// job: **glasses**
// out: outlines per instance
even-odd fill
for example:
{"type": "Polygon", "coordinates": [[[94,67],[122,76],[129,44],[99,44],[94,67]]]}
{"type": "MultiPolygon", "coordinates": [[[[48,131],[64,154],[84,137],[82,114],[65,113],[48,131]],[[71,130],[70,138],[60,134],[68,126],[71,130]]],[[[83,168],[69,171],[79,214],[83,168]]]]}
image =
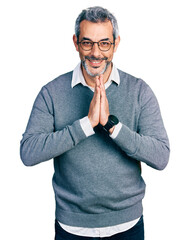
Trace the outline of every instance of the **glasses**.
{"type": "Polygon", "coordinates": [[[95,43],[97,43],[100,50],[104,52],[108,51],[111,47],[111,46],[115,44],[108,40],[101,40],[98,42],[94,42],[90,40],[83,40],[80,42],[77,43],[80,44],[82,49],[85,51],[89,51],[92,50],[93,47],[95,43]]]}

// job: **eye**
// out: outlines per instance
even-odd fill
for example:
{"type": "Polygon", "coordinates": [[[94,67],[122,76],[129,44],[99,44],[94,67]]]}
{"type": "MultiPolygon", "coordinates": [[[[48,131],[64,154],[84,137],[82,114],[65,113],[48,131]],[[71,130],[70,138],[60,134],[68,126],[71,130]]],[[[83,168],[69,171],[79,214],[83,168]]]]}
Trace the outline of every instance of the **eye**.
{"type": "Polygon", "coordinates": [[[102,47],[108,47],[110,44],[110,42],[108,41],[101,41],[100,44],[102,47]]]}
{"type": "Polygon", "coordinates": [[[90,41],[83,41],[80,43],[84,46],[88,46],[86,47],[92,46],[92,42],[90,41]]]}

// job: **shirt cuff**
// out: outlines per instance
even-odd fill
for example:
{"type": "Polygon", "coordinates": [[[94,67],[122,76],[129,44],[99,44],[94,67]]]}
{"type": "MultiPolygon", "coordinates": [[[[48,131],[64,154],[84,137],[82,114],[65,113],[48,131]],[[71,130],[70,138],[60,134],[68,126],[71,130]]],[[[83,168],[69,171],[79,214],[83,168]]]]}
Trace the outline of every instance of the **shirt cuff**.
{"type": "Polygon", "coordinates": [[[92,135],[96,133],[94,131],[93,129],[89,119],[87,115],[86,117],[85,117],[81,119],[80,118],[80,123],[81,127],[83,130],[87,138],[88,137],[92,135]]]}
{"type": "Polygon", "coordinates": [[[122,123],[119,122],[117,125],[116,124],[113,132],[110,136],[112,139],[115,139],[118,135],[122,127],[122,123]]]}

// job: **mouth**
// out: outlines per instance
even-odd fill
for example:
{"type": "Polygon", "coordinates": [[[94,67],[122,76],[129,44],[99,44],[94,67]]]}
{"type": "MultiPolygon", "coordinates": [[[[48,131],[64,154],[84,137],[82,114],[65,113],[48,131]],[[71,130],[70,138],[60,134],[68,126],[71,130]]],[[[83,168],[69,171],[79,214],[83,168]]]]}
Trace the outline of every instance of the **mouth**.
{"type": "Polygon", "coordinates": [[[88,57],[90,56],[85,56],[84,60],[81,60],[82,65],[86,71],[89,76],[94,77],[101,75],[99,74],[104,74],[107,69],[111,63],[112,62],[107,60],[109,59],[107,57],[101,58],[95,58],[94,56],[88,57]],[[103,61],[105,61],[105,64],[102,64],[103,61]]]}
{"type": "Polygon", "coordinates": [[[100,58],[90,57],[86,56],[85,59],[88,60],[88,61],[91,67],[92,66],[94,68],[99,68],[104,60],[105,60],[109,59],[105,57],[104,58],[100,58]]]}

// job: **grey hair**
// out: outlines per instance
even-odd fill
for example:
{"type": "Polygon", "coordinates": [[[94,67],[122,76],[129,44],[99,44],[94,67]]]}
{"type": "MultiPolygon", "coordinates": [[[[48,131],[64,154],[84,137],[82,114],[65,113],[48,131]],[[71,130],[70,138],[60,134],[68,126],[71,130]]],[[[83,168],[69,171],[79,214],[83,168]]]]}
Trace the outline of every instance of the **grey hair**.
{"type": "Polygon", "coordinates": [[[110,21],[112,24],[113,30],[113,34],[114,42],[117,37],[118,37],[119,33],[117,21],[114,15],[108,11],[108,10],[101,7],[89,7],[91,8],[84,9],[79,15],[76,20],[75,25],[75,34],[77,38],[78,42],[79,41],[80,29],[80,23],[84,20],[86,20],[94,23],[110,21]]]}

